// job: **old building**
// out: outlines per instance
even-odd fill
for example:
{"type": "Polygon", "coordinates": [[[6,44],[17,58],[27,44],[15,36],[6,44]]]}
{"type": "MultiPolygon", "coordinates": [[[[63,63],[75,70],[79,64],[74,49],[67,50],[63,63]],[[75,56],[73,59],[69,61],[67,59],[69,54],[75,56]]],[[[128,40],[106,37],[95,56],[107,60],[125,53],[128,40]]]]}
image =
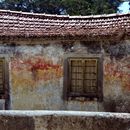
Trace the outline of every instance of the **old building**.
{"type": "Polygon", "coordinates": [[[38,109],[45,110],[70,110],[93,111],[107,111],[126,112],[130,112],[130,38],[130,14],[118,14],[95,16],[63,16],[42,14],[38,14],[18,12],[0,10],[0,97],[1,109],[7,109],[34,110],[38,109]]]}

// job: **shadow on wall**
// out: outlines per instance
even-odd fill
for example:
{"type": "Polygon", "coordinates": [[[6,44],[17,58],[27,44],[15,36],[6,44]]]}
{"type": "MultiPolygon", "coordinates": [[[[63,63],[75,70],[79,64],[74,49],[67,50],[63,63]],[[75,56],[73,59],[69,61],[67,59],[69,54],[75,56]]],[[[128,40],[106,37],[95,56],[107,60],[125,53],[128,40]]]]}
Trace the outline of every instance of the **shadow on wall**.
{"type": "Polygon", "coordinates": [[[121,97],[119,97],[115,99],[111,97],[109,98],[104,100],[104,101],[103,105],[106,112],[125,112],[130,113],[130,99],[124,99],[121,97]]]}

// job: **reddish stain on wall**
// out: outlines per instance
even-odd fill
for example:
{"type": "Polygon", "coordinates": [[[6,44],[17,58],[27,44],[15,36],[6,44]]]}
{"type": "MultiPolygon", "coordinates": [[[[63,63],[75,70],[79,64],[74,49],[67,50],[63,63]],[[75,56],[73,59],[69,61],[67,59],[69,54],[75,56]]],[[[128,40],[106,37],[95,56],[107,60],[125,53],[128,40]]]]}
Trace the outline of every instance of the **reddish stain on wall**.
{"type": "Polygon", "coordinates": [[[46,59],[41,56],[32,56],[34,57],[25,58],[27,57],[23,58],[17,58],[17,57],[12,59],[11,62],[12,76],[15,77],[15,83],[18,79],[19,81],[22,77],[25,81],[25,78],[27,83],[27,80],[31,82],[34,81],[44,80],[45,81],[57,79],[61,78],[63,75],[62,65],[58,63],[56,64],[55,65],[51,59],[46,59]],[[23,77],[19,76],[19,72],[25,73],[23,77]],[[30,74],[31,72],[31,80],[30,77],[28,75],[30,74]],[[19,77],[20,79],[17,78],[19,77]],[[25,76],[26,74],[26,78],[25,76]]]}
{"type": "Polygon", "coordinates": [[[37,57],[39,58],[33,57],[34,58],[30,57],[32,58],[26,59],[14,58],[11,63],[12,70],[13,69],[18,70],[22,70],[23,68],[22,64],[23,65],[27,65],[25,66],[29,69],[27,70],[33,70],[31,69],[36,70],[38,69],[43,70],[48,70],[49,68],[58,69],[60,66],[61,68],[61,65],[55,64],[53,64],[52,60],[46,60],[42,58],[37,57]]]}
{"type": "Polygon", "coordinates": [[[105,79],[110,82],[114,81],[118,81],[121,82],[123,89],[130,91],[130,59],[129,57],[127,58],[122,59],[124,60],[118,61],[113,62],[109,60],[110,61],[106,61],[106,63],[104,65],[104,71],[105,79]]]}

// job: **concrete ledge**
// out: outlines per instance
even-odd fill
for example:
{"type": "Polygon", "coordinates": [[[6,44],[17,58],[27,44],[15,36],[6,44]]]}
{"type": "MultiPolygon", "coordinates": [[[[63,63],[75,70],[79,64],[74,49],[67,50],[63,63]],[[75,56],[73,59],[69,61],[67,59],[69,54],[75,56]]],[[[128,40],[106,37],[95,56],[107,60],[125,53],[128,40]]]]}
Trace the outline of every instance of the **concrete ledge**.
{"type": "Polygon", "coordinates": [[[88,112],[70,111],[0,111],[0,130],[130,130],[130,114],[126,113],[116,113],[96,112],[88,112]]]}

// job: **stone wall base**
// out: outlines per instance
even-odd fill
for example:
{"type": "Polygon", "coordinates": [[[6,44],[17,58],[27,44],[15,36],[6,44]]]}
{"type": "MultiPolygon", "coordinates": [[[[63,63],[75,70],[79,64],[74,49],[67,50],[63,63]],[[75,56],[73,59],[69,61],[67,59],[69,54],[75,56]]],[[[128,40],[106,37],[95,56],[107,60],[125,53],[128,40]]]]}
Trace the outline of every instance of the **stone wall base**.
{"type": "Polygon", "coordinates": [[[124,113],[116,113],[96,112],[89,112],[71,111],[0,111],[0,130],[130,130],[130,114],[124,113]]]}

